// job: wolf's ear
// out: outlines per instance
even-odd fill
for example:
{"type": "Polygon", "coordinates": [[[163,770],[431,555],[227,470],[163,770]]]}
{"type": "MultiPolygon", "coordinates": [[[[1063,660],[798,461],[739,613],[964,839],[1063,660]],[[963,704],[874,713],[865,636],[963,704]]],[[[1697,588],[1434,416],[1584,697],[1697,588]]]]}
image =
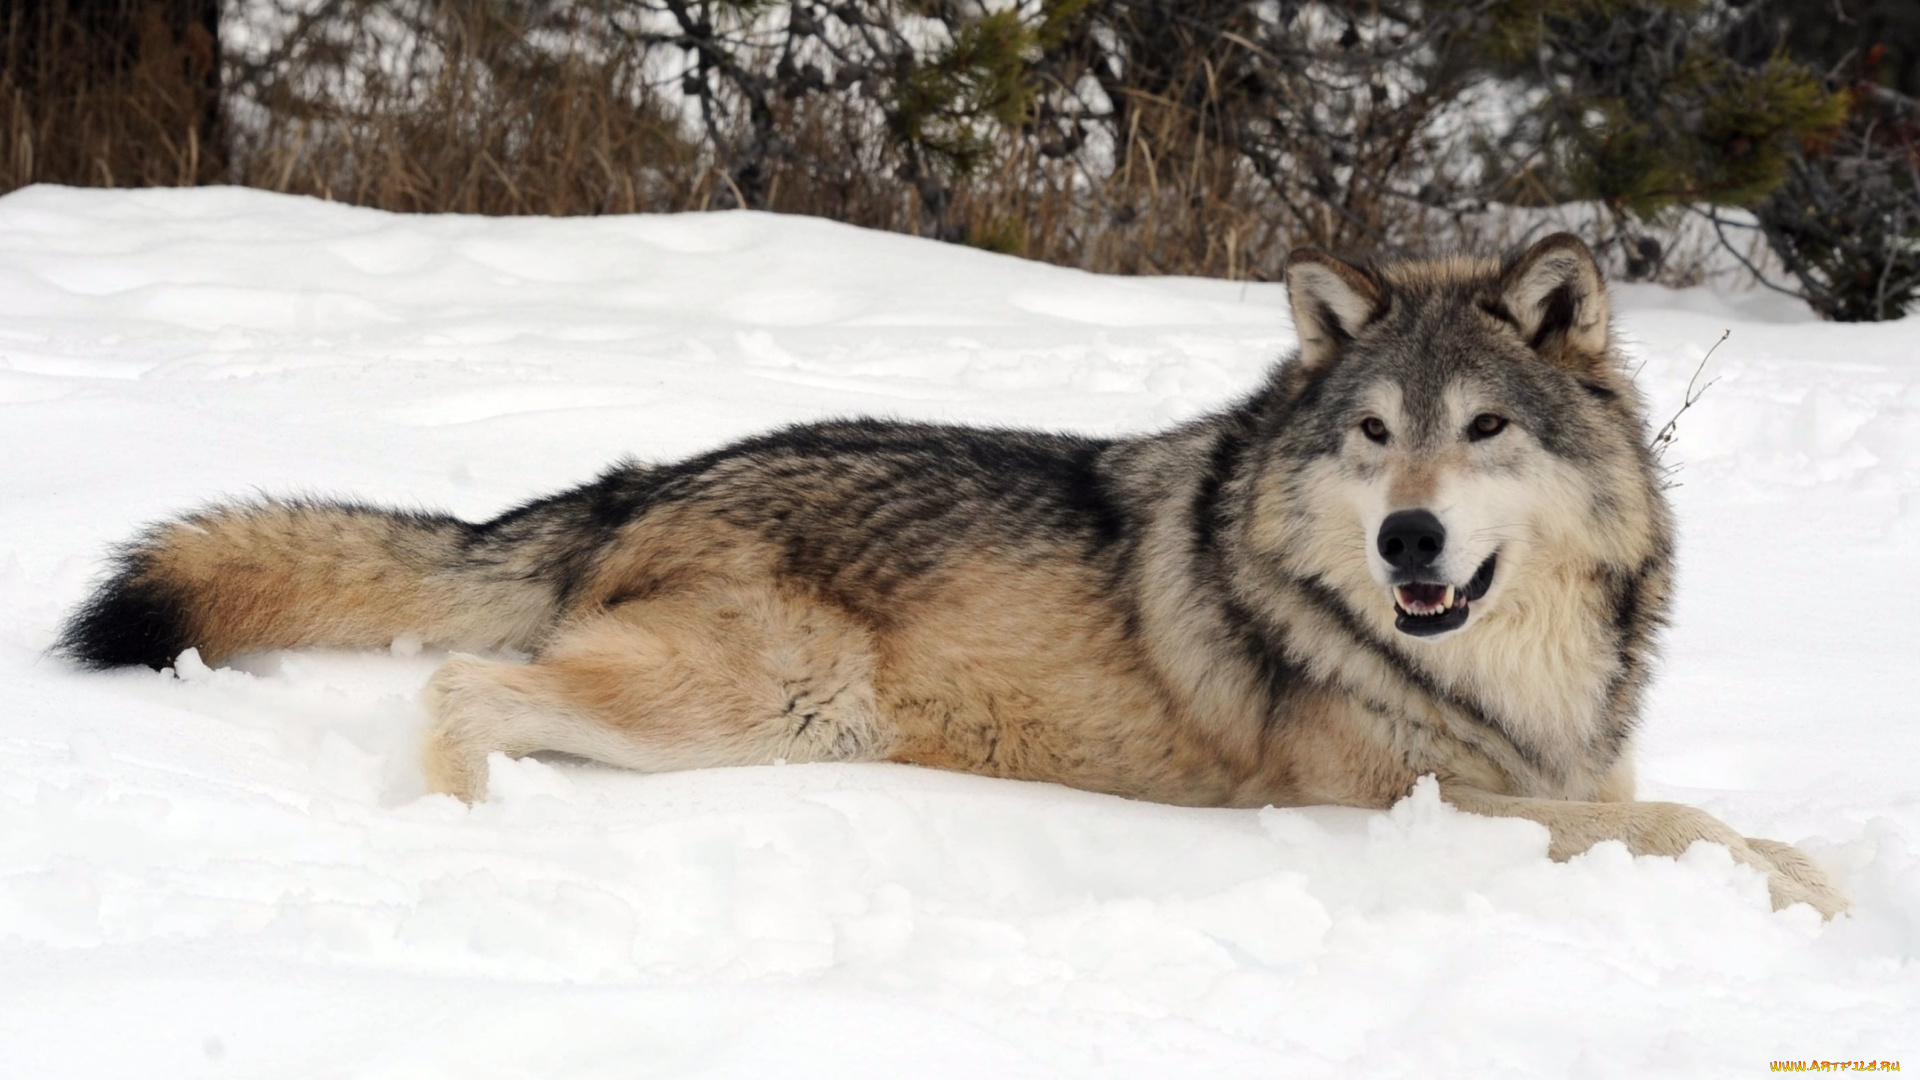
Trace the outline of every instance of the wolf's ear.
{"type": "Polygon", "coordinates": [[[1501,278],[1499,303],[1531,348],[1550,361],[1582,368],[1605,362],[1609,341],[1609,302],[1599,268],[1587,245],[1571,233],[1559,233],[1539,241],[1505,268],[1501,278]]]}
{"type": "Polygon", "coordinates": [[[1300,363],[1309,371],[1322,367],[1379,312],[1383,297],[1380,286],[1368,273],[1319,250],[1298,248],[1289,255],[1285,267],[1285,278],[1300,345],[1300,363]]]}

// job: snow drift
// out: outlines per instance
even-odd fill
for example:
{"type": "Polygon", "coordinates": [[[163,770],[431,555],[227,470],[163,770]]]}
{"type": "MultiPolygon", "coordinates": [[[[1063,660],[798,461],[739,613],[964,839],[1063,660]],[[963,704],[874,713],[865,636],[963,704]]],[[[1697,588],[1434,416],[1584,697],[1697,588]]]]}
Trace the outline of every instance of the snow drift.
{"type": "Polygon", "coordinates": [[[404,217],[240,190],[77,191],[38,187],[0,204],[0,707],[0,1058],[10,1076],[980,1077],[1756,1075],[1773,1059],[1902,1060],[1920,1068],[1920,678],[1908,610],[1920,588],[1920,323],[1822,325],[1774,298],[1621,287],[1618,318],[1663,421],[1709,347],[1729,328],[1673,452],[1683,536],[1679,611],[1641,745],[1643,795],[1697,803],[1749,834],[1801,842],[1855,898],[1855,912],[1824,926],[1810,909],[1769,912],[1764,881],[1708,845],[1678,860],[1632,857],[1616,844],[1555,865],[1537,825],[1457,814],[1426,785],[1393,810],[1190,810],[892,766],[804,766],[645,776],[576,763],[495,759],[493,800],[472,808],[423,793],[416,694],[438,660],[400,641],[390,655],[282,653],[211,671],[189,654],[173,672],[76,673],[43,653],[113,543],[150,518],[232,493],[337,493],[482,517],[631,455],[668,459],[782,422],[855,413],[1119,432],[1165,425],[1247,389],[1292,340],[1277,285],[1107,278],[813,220],[742,213],[567,220],[404,217]]]}

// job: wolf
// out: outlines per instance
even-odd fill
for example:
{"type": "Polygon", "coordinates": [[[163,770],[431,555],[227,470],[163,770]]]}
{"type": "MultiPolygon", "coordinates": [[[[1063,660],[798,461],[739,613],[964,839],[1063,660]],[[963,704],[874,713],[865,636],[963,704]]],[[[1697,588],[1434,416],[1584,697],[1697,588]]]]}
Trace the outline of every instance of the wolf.
{"type": "Polygon", "coordinates": [[[584,485],[479,522],[344,503],[273,499],[217,506],[152,526],[118,551],[107,579],[72,616],[54,648],[86,667],[167,666],[190,647],[211,664],[254,649],[385,646],[404,634],[453,651],[424,693],[433,721],[423,757],[431,788],[470,801],[486,796],[489,756],[558,752],[645,771],[791,762],[901,762],[1189,806],[1390,806],[1429,773],[1455,808],[1541,823],[1559,860],[1611,839],[1637,853],[1673,856],[1704,839],[1766,875],[1776,908],[1803,901],[1830,918],[1848,903],[1807,856],[1785,843],[1748,838],[1696,808],[1634,799],[1633,745],[1672,585],[1673,529],[1640,398],[1617,353],[1602,273],[1580,239],[1561,233],[1511,257],[1355,263],[1312,249],[1290,254],[1284,273],[1299,345],[1254,392],[1224,410],[1158,434],[1117,439],[855,419],[789,427],[673,464],[623,463],[584,485]]]}

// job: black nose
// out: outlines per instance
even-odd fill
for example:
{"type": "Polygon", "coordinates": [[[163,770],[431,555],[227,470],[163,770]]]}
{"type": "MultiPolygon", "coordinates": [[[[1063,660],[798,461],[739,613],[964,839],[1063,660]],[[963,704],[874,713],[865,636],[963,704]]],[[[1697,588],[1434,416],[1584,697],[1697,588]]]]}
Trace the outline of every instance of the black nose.
{"type": "Polygon", "coordinates": [[[1406,510],[1390,514],[1381,525],[1377,540],[1377,549],[1389,565],[1400,571],[1414,571],[1429,567],[1443,552],[1445,541],[1445,528],[1433,514],[1425,510],[1406,510]]]}

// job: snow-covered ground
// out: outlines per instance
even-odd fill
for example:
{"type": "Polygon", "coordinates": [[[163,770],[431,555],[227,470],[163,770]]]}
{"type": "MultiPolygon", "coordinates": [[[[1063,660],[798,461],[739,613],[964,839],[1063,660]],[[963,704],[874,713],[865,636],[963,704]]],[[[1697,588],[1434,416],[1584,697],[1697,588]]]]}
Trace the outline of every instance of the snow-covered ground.
{"type": "Polygon", "coordinates": [[[1537,826],[1461,816],[1422,792],[1386,815],[1339,809],[1204,812],[891,766],[765,768],[654,776],[527,760],[496,770],[493,800],[473,808],[424,793],[416,748],[432,655],[276,654],[237,670],[79,674],[43,653],[113,542],[168,511],[251,491],[346,494],[479,516],[588,476],[621,454],[670,459],[780,422],[857,412],[1125,433],[1193,415],[1249,387],[1293,339],[1278,286],[1100,277],[820,221],[749,214],[558,220],[403,217],[245,191],[88,192],[40,187],[0,198],[0,898],[0,1076],[53,1077],[781,1077],[1754,1076],[1779,1059],[1920,1061],[1920,654],[1920,317],[1880,326],[1823,325],[1776,297],[1620,288],[1617,308],[1663,420],[1711,343],[1713,388],[1681,421],[1681,601],[1642,750],[1643,794],[1697,803],[1752,834],[1802,842],[1856,899],[1854,913],[1824,926],[1809,909],[1769,912],[1763,884],[1717,849],[1639,860],[1612,846],[1554,865],[1537,826]]]}

